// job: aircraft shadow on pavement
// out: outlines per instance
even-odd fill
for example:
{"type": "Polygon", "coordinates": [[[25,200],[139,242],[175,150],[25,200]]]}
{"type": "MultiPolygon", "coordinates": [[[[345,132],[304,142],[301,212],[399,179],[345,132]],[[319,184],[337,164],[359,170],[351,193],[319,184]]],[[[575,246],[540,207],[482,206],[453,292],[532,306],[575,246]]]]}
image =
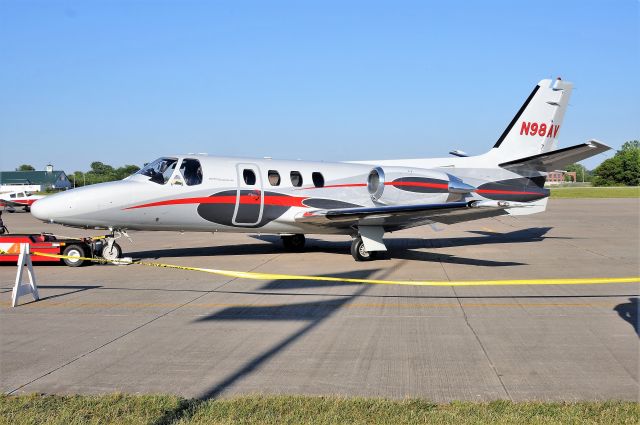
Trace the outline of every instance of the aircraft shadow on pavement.
{"type": "Polygon", "coordinates": [[[628,302],[617,305],[614,309],[622,319],[626,321],[633,327],[635,332],[638,337],[640,337],[640,320],[639,316],[640,304],[639,302],[640,298],[636,297],[630,297],[628,302]]]}
{"type": "MultiPolygon", "coordinates": [[[[229,307],[205,317],[199,318],[194,322],[225,321],[232,320],[297,321],[306,322],[301,328],[252,358],[242,366],[202,393],[197,400],[185,401],[172,411],[167,412],[163,417],[153,423],[157,425],[174,423],[182,419],[188,419],[197,409],[202,400],[217,397],[230,387],[243,378],[251,374],[283,350],[311,331],[347,303],[368,290],[368,286],[364,285],[351,294],[346,295],[341,298],[324,301],[268,306],[257,306],[229,307]]],[[[368,278],[378,271],[377,269],[366,270],[335,274],[331,276],[341,278],[368,278]]]]}
{"type": "MultiPolygon", "coordinates": [[[[492,244],[539,242],[549,237],[545,235],[552,227],[537,227],[518,230],[501,234],[488,232],[475,231],[479,236],[447,238],[390,238],[386,240],[388,250],[387,257],[423,261],[434,261],[483,266],[506,266],[523,265],[516,262],[499,262],[471,259],[445,254],[434,254],[415,251],[409,252],[405,251],[427,248],[434,248],[455,247],[492,244]]],[[[233,245],[227,245],[203,247],[172,248],[142,251],[127,252],[128,256],[144,259],[154,259],[176,257],[227,256],[265,254],[276,254],[284,252],[281,242],[280,237],[273,235],[251,235],[252,238],[269,243],[233,245]]],[[[350,241],[329,241],[307,237],[307,246],[303,252],[323,252],[327,253],[349,255],[350,241]]]]}
{"type": "Polygon", "coordinates": [[[350,288],[361,285],[360,283],[355,283],[340,281],[325,281],[303,280],[298,280],[294,279],[292,280],[276,280],[270,281],[260,288],[262,290],[288,290],[301,289],[305,288],[310,289],[324,288],[339,287],[350,288]]]}
{"type": "MultiPolygon", "coordinates": [[[[279,304],[266,306],[235,306],[226,308],[210,315],[198,318],[196,322],[218,320],[315,320],[331,314],[345,303],[359,295],[362,289],[366,289],[365,285],[358,285],[359,290],[354,293],[333,297],[329,300],[308,302],[279,304]]],[[[366,279],[380,270],[378,269],[363,270],[325,275],[324,276],[348,279],[351,278],[366,279]]],[[[299,280],[299,287],[310,287],[317,283],[328,283],[334,286],[347,286],[341,282],[320,282],[299,280]]],[[[296,281],[270,281],[260,288],[264,290],[284,289],[275,283],[292,282],[296,281]]],[[[319,293],[317,297],[323,297],[319,293]]],[[[353,289],[354,285],[349,287],[353,289]]]]}

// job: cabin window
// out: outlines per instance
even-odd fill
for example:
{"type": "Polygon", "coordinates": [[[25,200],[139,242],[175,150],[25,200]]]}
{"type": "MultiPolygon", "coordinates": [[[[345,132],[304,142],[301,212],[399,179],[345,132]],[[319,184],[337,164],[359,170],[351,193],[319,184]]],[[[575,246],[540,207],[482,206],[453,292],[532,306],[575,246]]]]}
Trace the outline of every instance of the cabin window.
{"type": "Polygon", "coordinates": [[[244,171],[243,169],[243,179],[245,183],[245,184],[251,186],[256,184],[256,176],[253,170],[249,169],[245,169],[244,171]]]}
{"type": "Polygon", "coordinates": [[[195,159],[184,159],[181,164],[180,171],[182,175],[187,186],[199,185],[203,182],[203,177],[202,168],[199,161],[195,159]]]}
{"type": "Polygon", "coordinates": [[[271,186],[279,186],[281,181],[280,174],[275,170],[269,170],[268,173],[268,179],[271,186]]]}
{"type": "Polygon", "coordinates": [[[149,180],[158,184],[165,184],[169,179],[173,173],[176,167],[177,159],[173,158],[160,158],[148,164],[135,174],[143,175],[149,177],[149,180]]]}
{"type": "Polygon", "coordinates": [[[10,198],[16,198],[17,195],[14,193],[12,194],[10,194],[10,198]]]}
{"type": "Polygon", "coordinates": [[[313,172],[312,174],[312,178],[314,185],[314,186],[319,188],[324,187],[324,179],[323,175],[319,172],[313,172]]]}
{"type": "Polygon", "coordinates": [[[303,185],[303,179],[301,173],[298,171],[292,171],[291,170],[290,175],[291,182],[294,187],[299,187],[303,185]]]}

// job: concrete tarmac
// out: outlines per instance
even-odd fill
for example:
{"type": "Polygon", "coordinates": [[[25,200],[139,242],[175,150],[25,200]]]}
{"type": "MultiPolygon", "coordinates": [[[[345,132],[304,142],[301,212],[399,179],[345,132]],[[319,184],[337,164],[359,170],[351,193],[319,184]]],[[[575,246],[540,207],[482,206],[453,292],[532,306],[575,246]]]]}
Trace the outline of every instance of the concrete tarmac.
{"type": "MultiPolygon", "coordinates": [[[[411,287],[299,281],[249,281],[195,272],[135,266],[94,265],[75,269],[59,265],[36,265],[41,301],[33,302],[25,296],[17,308],[9,307],[16,266],[0,266],[0,389],[6,393],[172,393],[190,397],[226,396],[251,393],[330,394],[400,398],[421,397],[438,402],[457,400],[589,400],[612,399],[639,400],[639,375],[638,284],[468,287],[411,287]]],[[[350,241],[342,237],[309,236],[306,253],[284,253],[278,237],[254,235],[150,232],[131,233],[134,242],[120,242],[126,255],[166,263],[244,271],[402,280],[462,280],[594,277],[614,278],[639,275],[639,199],[554,200],[545,213],[521,217],[501,217],[449,226],[439,233],[426,226],[388,235],[389,254],[378,262],[356,263],[349,254],[350,241]]],[[[24,212],[2,215],[11,232],[46,232],[78,236],[98,233],[43,224],[24,212]]]]}

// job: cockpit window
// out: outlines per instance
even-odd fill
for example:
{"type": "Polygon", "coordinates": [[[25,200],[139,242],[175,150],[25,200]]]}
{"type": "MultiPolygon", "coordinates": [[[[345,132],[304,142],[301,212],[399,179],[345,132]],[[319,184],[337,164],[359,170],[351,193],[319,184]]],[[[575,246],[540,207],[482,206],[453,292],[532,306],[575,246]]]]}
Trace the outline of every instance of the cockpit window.
{"type": "Polygon", "coordinates": [[[155,183],[164,184],[169,180],[177,164],[177,159],[173,158],[160,158],[146,165],[140,170],[136,174],[144,175],[150,178],[149,180],[155,183]]]}
{"type": "Polygon", "coordinates": [[[184,159],[181,164],[180,171],[185,181],[187,186],[199,185],[203,182],[203,177],[202,168],[199,161],[195,159],[184,159]]]}

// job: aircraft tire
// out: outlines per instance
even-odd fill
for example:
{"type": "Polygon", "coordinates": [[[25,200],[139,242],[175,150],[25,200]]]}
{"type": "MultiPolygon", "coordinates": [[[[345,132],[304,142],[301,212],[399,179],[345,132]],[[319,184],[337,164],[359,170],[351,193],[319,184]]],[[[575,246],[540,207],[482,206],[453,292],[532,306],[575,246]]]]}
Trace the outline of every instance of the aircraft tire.
{"type": "Polygon", "coordinates": [[[292,251],[298,251],[303,249],[305,245],[306,240],[304,234],[297,234],[293,235],[282,236],[282,241],[285,249],[292,251]]]}
{"type": "Polygon", "coordinates": [[[102,251],[102,257],[106,259],[111,261],[119,259],[122,255],[122,250],[120,246],[116,243],[114,242],[109,252],[108,247],[106,244],[102,251]]]}
{"type": "Polygon", "coordinates": [[[28,213],[29,211],[30,213],[30,206],[29,208],[28,206],[24,208],[24,211],[28,213]]]}
{"type": "MultiPolygon", "coordinates": [[[[73,257],[86,257],[85,248],[80,245],[76,244],[72,244],[65,247],[64,251],[63,251],[62,255],[73,257]]],[[[85,261],[79,258],[77,259],[65,258],[62,260],[64,264],[70,267],[79,267],[83,265],[85,261]]]]}
{"type": "Polygon", "coordinates": [[[366,251],[364,244],[361,238],[362,237],[358,237],[353,240],[351,246],[351,254],[355,260],[361,262],[374,260],[376,256],[376,251],[366,251]]]}

